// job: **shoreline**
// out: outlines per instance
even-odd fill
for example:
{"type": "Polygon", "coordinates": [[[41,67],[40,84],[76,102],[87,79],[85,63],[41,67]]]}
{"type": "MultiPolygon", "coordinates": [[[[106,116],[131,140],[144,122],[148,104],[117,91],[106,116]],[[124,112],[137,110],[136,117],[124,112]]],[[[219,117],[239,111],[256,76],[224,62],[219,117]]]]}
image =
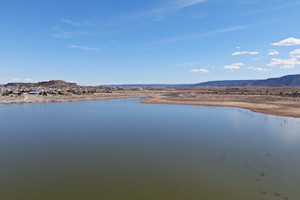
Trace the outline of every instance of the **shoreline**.
{"type": "Polygon", "coordinates": [[[74,102],[85,101],[108,100],[118,99],[139,98],[148,98],[143,100],[139,101],[140,103],[145,104],[155,104],[178,105],[184,105],[203,106],[222,107],[237,108],[249,110],[253,112],[281,117],[286,117],[299,118],[300,120],[300,114],[294,113],[289,113],[288,114],[286,110],[276,110],[276,106],[275,105],[272,109],[262,108],[265,106],[269,106],[265,104],[260,104],[240,102],[203,102],[187,102],[168,100],[160,100],[155,98],[142,96],[115,96],[111,97],[101,97],[89,98],[67,99],[62,100],[42,101],[24,101],[4,103],[2,101],[0,104],[4,105],[25,104],[33,104],[38,103],[36,104],[49,103],[61,103],[74,102]]]}
{"type": "Polygon", "coordinates": [[[143,93],[138,94],[134,93],[124,94],[126,93],[115,93],[113,94],[102,94],[88,95],[84,95],[74,96],[76,95],[68,96],[50,96],[46,97],[29,95],[24,95],[9,99],[10,98],[3,99],[2,100],[0,96],[0,104],[7,105],[18,104],[22,104],[43,103],[55,103],[72,102],[83,101],[104,100],[119,99],[134,98],[145,97],[149,96],[143,93]]]}
{"type": "Polygon", "coordinates": [[[300,119],[300,113],[291,111],[292,110],[281,109],[277,106],[271,106],[273,108],[265,108],[265,106],[269,106],[271,105],[263,104],[248,103],[242,102],[220,102],[222,101],[216,102],[205,102],[207,101],[199,102],[187,102],[168,100],[161,100],[154,98],[150,98],[145,100],[140,101],[140,103],[151,104],[156,104],[177,105],[186,105],[201,106],[222,107],[245,109],[256,113],[281,117],[288,117],[300,119]]]}
{"type": "Polygon", "coordinates": [[[105,100],[121,99],[136,98],[143,98],[141,97],[127,97],[123,96],[125,97],[110,97],[100,98],[102,97],[92,98],[73,99],[63,100],[56,100],[46,101],[48,100],[42,101],[22,101],[16,102],[0,103],[0,105],[9,105],[26,104],[35,104],[52,103],[64,103],[73,102],[88,101],[105,100]]]}
{"type": "Polygon", "coordinates": [[[163,88],[165,89],[155,91],[151,90],[137,91],[115,91],[112,93],[99,93],[87,95],[75,95],[47,96],[23,94],[22,96],[0,97],[0,104],[8,105],[13,104],[42,103],[52,103],[69,102],[116,99],[137,98],[146,98],[139,101],[140,103],[155,104],[186,105],[206,106],[227,107],[246,109],[257,113],[285,117],[300,118],[300,101],[299,97],[295,98],[284,96],[279,96],[274,92],[281,92],[276,89],[269,91],[272,89],[265,89],[261,88],[257,89],[246,89],[241,88],[230,91],[228,88],[170,88],[163,88]],[[260,94],[265,91],[269,92],[265,94],[260,94]]]}

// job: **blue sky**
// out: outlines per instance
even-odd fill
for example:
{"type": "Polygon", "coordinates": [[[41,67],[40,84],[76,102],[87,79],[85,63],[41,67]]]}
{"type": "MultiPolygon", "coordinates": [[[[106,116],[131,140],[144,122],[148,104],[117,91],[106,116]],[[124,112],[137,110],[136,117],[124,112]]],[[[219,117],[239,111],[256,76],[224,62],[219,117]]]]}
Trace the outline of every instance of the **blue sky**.
{"type": "Polygon", "coordinates": [[[31,0],[1,0],[0,5],[0,83],[15,82],[35,82],[45,80],[59,79],[86,85],[134,83],[195,83],[212,80],[239,79],[257,79],[280,76],[290,74],[300,74],[300,1],[292,0],[156,0],[149,1],[117,0],[53,0],[49,1],[31,0]]]}

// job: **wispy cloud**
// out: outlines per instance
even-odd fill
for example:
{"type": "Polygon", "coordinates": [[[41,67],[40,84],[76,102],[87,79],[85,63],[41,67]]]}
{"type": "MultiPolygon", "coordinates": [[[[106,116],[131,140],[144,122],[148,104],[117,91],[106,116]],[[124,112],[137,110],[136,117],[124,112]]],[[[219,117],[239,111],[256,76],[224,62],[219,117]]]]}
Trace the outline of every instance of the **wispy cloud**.
{"type": "Polygon", "coordinates": [[[273,43],[270,45],[277,46],[291,46],[300,45],[300,39],[294,38],[295,37],[292,37],[285,39],[281,41],[274,43],[273,43]]]}
{"type": "Polygon", "coordinates": [[[300,2],[298,2],[294,3],[286,4],[274,7],[272,7],[264,9],[251,11],[243,13],[245,15],[252,14],[261,13],[265,12],[278,10],[291,7],[299,6],[300,4],[300,2]]]}
{"type": "Polygon", "coordinates": [[[12,78],[11,81],[16,82],[20,81],[20,79],[18,78],[12,78]]]}
{"type": "Polygon", "coordinates": [[[87,33],[82,31],[69,32],[67,31],[61,31],[57,33],[51,35],[52,37],[63,38],[72,38],[79,35],[87,35],[87,33]]]}
{"type": "Polygon", "coordinates": [[[123,18],[132,19],[137,19],[147,17],[156,17],[154,18],[159,19],[163,18],[163,16],[169,13],[174,12],[181,9],[199,4],[204,2],[207,0],[173,0],[172,2],[162,5],[164,6],[159,7],[149,10],[144,10],[139,12],[126,14],[127,15],[122,16],[123,18]]]}
{"type": "Polygon", "coordinates": [[[80,26],[81,24],[77,22],[74,22],[70,20],[66,19],[61,19],[61,22],[69,24],[75,26],[80,26]]]}
{"type": "Polygon", "coordinates": [[[256,55],[260,53],[257,51],[252,51],[254,52],[248,51],[238,51],[231,54],[234,56],[246,54],[253,55],[256,55]]]}
{"type": "Polygon", "coordinates": [[[189,72],[195,73],[199,73],[204,74],[211,72],[209,70],[205,69],[193,69],[189,72]]]}
{"type": "Polygon", "coordinates": [[[247,68],[250,70],[252,70],[262,72],[270,71],[273,69],[268,69],[257,67],[252,66],[247,68]]]}
{"type": "Polygon", "coordinates": [[[228,65],[223,67],[225,70],[229,70],[232,71],[240,69],[243,65],[244,67],[244,63],[233,63],[232,65],[228,65]]]}
{"type": "Polygon", "coordinates": [[[19,71],[17,70],[6,69],[2,71],[6,72],[4,73],[17,73],[19,71]]]}
{"type": "Polygon", "coordinates": [[[268,55],[279,55],[279,51],[271,49],[271,51],[270,49],[268,55]]]}
{"type": "Polygon", "coordinates": [[[244,1],[240,1],[239,3],[244,4],[256,4],[260,2],[259,0],[254,1],[256,0],[242,0],[244,1]]]}
{"type": "Polygon", "coordinates": [[[233,27],[229,28],[221,29],[208,32],[197,34],[188,35],[164,39],[160,40],[150,43],[144,45],[148,45],[155,44],[153,45],[159,44],[163,44],[175,42],[180,41],[195,39],[207,36],[215,35],[223,33],[236,31],[248,28],[248,26],[236,26],[238,27],[233,27]]]}
{"type": "Polygon", "coordinates": [[[51,37],[62,38],[75,38],[79,36],[85,36],[102,35],[105,33],[99,32],[93,32],[77,31],[72,31],[74,32],[66,31],[57,31],[59,32],[50,35],[51,37]]]}
{"type": "Polygon", "coordinates": [[[191,63],[181,63],[176,66],[181,67],[187,67],[198,66],[202,64],[200,63],[195,63],[197,62],[193,63],[189,62],[191,63]]]}
{"type": "Polygon", "coordinates": [[[72,48],[85,50],[89,50],[96,51],[100,50],[100,48],[94,47],[81,46],[77,45],[71,45],[68,47],[72,48]]]}
{"type": "Polygon", "coordinates": [[[33,82],[33,79],[29,78],[25,78],[24,81],[27,82],[33,82]]]}
{"type": "Polygon", "coordinates": [[[205,0],[177,0],[176,2],[175,0],[174,6],[178,8],[179,9],[194,5],[207,1],[205,0]]]}

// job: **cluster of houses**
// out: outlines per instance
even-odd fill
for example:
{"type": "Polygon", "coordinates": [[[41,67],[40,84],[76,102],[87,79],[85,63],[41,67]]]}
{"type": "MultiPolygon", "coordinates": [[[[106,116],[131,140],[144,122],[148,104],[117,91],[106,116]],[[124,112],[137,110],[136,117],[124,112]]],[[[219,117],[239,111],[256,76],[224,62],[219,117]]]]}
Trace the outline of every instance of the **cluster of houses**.
{"type": "Polygon", "coordinates": [[[0,96],[17,95],[27,94],[34,95],[41,95],[45,96],[50,95],[73,95],[71,94],[81,95],[99,93],[112,93],[113,88],[95,87],[86,87],[82,86],[70,87],[56,87],[58,88],[52,87],[45,87],[41,86],[31,87],[22,86],[10,85],[3,85],[5,86],[0,86],[0,96]]]}
{"type": "Polygon", "coordinates": [[[115,87],[93,86],[80,86],[74,83],[70,83],[63,81],[47,81],[49,82],[29,83],[11,83],[4,85],[0,86],[0,96],[20,95],[24,94],[37,95],[41,95],[45,96],[50,95],[83,95],[99,93],[113,93],[113,91],[122,90],[136,90],[140,91],[145,89],[141,88],[137,88],[115,87]]]}
{"type": "Polygon", "coordinates": [[[142,88],[134,87],[136,88],[120,87],[116,87],[94,86],[80,86],[75,83],[69,83],[64,81],[58,80],[51,81],[35,83],[9,83],[5,85],[0,85],[0,96],[9,96],[13,95],[13,96],[25,94],[36,95],[41,95],[45,96],[50,95],[82,95],[100,93],[113,93],[113,91],[125,90],[136,91],[147,90],[146,88],[142,88]]]}

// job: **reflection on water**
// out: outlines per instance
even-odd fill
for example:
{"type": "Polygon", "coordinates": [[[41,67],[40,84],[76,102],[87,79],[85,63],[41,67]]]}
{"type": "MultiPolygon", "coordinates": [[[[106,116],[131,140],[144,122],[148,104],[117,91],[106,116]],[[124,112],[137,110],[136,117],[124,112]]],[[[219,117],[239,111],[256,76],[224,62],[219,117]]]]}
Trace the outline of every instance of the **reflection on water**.
{"type": "Polygon", "coordinates": [[[0,199],[9,200],[40,200],[93,199],[117,200],[128,199],[132,200],[201,199],[221,200],[300,199],[300,119],[269,116],[251,112],[243,109],[212,107],[172,105],[155,105],[139,104],[137,99],[115,100],[46,104],[35,104],[0,106],[0,199]]]}

